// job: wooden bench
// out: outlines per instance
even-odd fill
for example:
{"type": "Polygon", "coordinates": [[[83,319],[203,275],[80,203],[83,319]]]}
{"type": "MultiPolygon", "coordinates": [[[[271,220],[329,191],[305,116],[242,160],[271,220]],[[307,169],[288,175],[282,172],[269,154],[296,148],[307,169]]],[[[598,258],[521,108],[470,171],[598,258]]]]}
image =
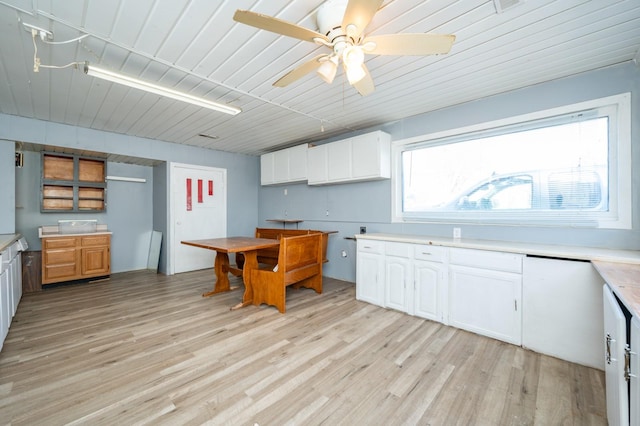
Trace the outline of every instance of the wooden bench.
{"type": "Polygon", "coordinates": [[[279,248],[277,265],[268,269],[256,269],[251,271],[251,281],[253,289],[253,304],[258,305],[265,303],[276,307],[281,313],[285,313],[286,287],[292,285],[296,288],[304,287],[314,289],[318,294],[322,294],[322,267],[323,263],[322,248],[322,233],[317,233],[295,236],[281,237],[279,248]]]}
{"type": "MultiPolygon", "coordinates": [[[[320,233],[322,236],[322,257],[324,263],[328,262],[327,253],[328,237],[333,231],[328,232],[315,230],[311,230],[267,228],[256,228],[255,235],[256,238],[280,239],[284,237],[306,235],[314,233],[320,233]]],[[[257,259],[259,263],[275,266],[278,262],[278,247],[258,250],[257,259]]],[[[236,263],[239,269],[242,269],[244,262],[244,258],[242,254],[236,254],[236,263]]]]}

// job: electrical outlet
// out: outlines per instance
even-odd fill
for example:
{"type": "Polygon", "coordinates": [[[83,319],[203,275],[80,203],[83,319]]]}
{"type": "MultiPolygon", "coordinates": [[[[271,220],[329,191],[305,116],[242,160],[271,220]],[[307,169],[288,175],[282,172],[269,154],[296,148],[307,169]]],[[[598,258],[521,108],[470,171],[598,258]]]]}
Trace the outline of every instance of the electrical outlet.
{"type": "Polygon", "coordinates": [[[365,234],[366,232],[366,226],[360,226],[360,234],[365,234]]]}
{"type": "Polygon", "coordinates": [[[453,229],[453,238],[456,239],[460,239],[461,237],[461,228],[455,227],[453,229]]]}

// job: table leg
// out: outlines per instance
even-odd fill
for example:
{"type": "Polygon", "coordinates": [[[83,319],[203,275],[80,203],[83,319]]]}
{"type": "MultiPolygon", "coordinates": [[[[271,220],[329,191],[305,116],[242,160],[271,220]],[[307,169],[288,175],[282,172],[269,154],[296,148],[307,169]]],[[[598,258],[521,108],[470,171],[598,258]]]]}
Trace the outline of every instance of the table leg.
{"type": "Polygon", "coordinates": [[[214,268],[216,279],[213,290],[208,292],[203,293],[202,297],[208,297],[221,292],[231,291],[230,283],[227,275],[229,268],[229,258],[227,253],[223,252],[216,252],[214,264],[214,268]]]}
{"type": "Polygon", "coordinates": [[[245,261],[243,269],[243,281],[245,286],[245,290],[243,296],[242,302],[236,305],[231,308],[233,310],[252,304],[253,296],[253,290],[251,282],[251,271],[258,268],[257,255],[257,251],[253,250],[252,251],[244,252],[245,261]]]}

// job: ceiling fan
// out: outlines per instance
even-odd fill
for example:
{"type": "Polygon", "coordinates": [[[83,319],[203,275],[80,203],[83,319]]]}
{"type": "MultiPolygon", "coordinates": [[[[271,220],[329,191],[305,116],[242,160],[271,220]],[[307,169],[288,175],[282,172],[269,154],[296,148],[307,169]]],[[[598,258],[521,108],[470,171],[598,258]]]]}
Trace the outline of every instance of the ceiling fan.
{"type": "Polygon", "coordinates": [[[441,35],[421,33],[407,33],[371,36],[364,35],[364,31],[382,4],[384,0],[327,0],[318,10],[316,17],[319,31],[311,30],[277,18],[246,10],[237,10],[234,15],[235,21],[282,35],[318,44],[330,48],[332,52],[319,55],[290,71],[275,82],[274,86],[285,87],[315,70],[324,81],[330,84],[334,79],[341,59],[349,83],[363,96],[372,93],[375,88],[372,78],[364,62],[365,54],[382,55],[421,55],[444,54],[449,52],[455,39],[455,35],[441,35]]]}

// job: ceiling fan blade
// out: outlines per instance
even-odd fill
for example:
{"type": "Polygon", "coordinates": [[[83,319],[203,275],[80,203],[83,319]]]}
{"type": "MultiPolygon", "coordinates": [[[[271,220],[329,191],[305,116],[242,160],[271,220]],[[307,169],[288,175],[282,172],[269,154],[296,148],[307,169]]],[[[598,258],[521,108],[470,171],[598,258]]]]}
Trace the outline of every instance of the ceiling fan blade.
{"type": "Polygon", "coordinates": [[[320,60],[323,57],[327,57],[330,55],[322,54],[324,55],[319,55],[308,61],[304,63],[300,66],[290,71],[275,82],[274,81],[273,86],[280,87],[285,87],[290,84],[301,78],[307,74],[319,68],[322,63],[320,60]]]}
{"type": "Polygon", "coordinates": [[[319,38],[329,42],[326,36],[317,32],[277,18],[245,10],[236,10],[233,19],[238,22],[275,33],[282,35],[291,37],[306,41],[314,42],[314,38],[319,38]]]}
{"type": "Polygon", "coordinates": [[[358,39],[370,22],[382,4],[383,0],[349,0],[343,17],[342,28],[348,36],[353,37],[355,41],[358,39]],[[354,31],[350,31],[349,25],[354,25],[355,27],[354,31]]]}
{"type": "Polygon", "coordinates": [[[363,64],[362,66],[365,72],[365,76],[359,81],[353,84],[353,87],[363,96],[373,93],[375,89],[375,86],[372,78],[366,66],[363,64]]]}
{"type": "Polygon", "coordinates": [[[444,54],[449,52],[455,40],[455,35],[441,35],[420,33],[414,34],[407,34],[402,33],[398,34],[383,35],[366,37],[361,43],[366,53],[378,55],[421,55],[444,54]],[[369,49],[368,43],[374,43],[375,47],[369,49]]]}

